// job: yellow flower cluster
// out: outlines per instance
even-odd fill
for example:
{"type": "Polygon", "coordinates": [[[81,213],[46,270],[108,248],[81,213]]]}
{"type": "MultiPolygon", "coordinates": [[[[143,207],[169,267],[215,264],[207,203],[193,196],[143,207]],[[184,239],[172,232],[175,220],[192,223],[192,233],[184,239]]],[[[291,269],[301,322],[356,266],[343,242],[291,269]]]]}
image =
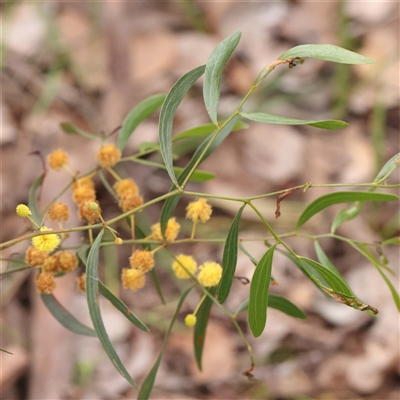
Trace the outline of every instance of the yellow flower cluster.
{"type": "Polygon", "coordinates": [[[121,153],[119,149],[113,144],[109,144],[107,145],[103,145],[100,149],[97,155],[97,159],[98,159],[100,164],[103,168],[107,167],[111,167],[115,165],[120,159],[121,157],[121,153]]]}
{"type": "Polygon", "coordinates": [[[48,294],[52,292],[56,285],[54,278],[54,274],[62,272],[63,273],[68,273],[74,271],[78,266],[78,259],[76,255],[68,251],[63,251],[50,255],[39,250],[32,246],[27,249],[25,256],[25,262],[32,267],[38,268],[41,270],[35,281],[37,290],[40,293],[44,293],[48,294]]]}
{"type": "MultiPolygon", "coordinates": [[[[57,248],[60,242],[60,238],[57,234],[53,234],[49,233],[51,234],[46,234],[38,236],[33,237],[32,239],[32,243],[35,248],[40,251],[44,253],[47,253],[52,251],[56,248],[57,248]]],[[[50,231],[53,229],[44,226],[40,228],[40,231],[50,231]]]]}
{"type": "Polygon", "coordinates": [[[55,221],[53,220],[62,221],[68,221],[70,215],[68,206],[64,203],[62,202],[53,203],[49,210],[49,216],[50,220],[55,221]]]}
{"type": "Polygon", "coordinates": [[[19,204],[16,208],[16,212],[19,217],[21,217],[25,218],[31,215],[31,211],[28,206],[27,206],[23,204],[19,204]]]}
{"type": "Polygon", "coordinates": [[[143,198],[139,195],[139,191],[137,185],[133,180],[128,178],[117,182],[113,186],[119,199],[119,207],[125,212],[135,209],[143,204],[143,198]]]}
{"type": "MultiPolygon", "coordinates": [[[[167,226],[165,232],[165,240],[168,242],[172,242],[175,240],[179,233],[180,229],[180,225],[176,220],[175,218],[170,218],[168,221],[167,226]]],[[[164,238],[161,231],[161,227],[160,223],[157,223],[151,226],[152,238],[159,241],[164,241],[164,238]]]]}
{"type": "Polygon", "coordinates": [[[51,153],[47,156],[48,163],[51,169],[58,171],[69,163],[69,158],[68,153],[60,149],[58,149],[51,153]]]}
{"type": "Polygon", "coordinates": [[[212,209],[211,205],[208,204],[206,199],[201,198],[196,201],[192,202],[189,203],[186,209],[187,212],[185,217],[192,220],[194,224],[198,223],[200,220],[203,224],[204,223],[209,220],[212,213],[212,209]]]}
{"type": "Polygon", "coordinates": [[[178,279],[188,279],[192,276],[188,274],[190,273],[193,275],[196,272],[197,268],[197,262],[192,256],[188,255],[181,254],[176,257],[176,261],[172,263],[172,268],[175,275],[178,279]]]}
{"type": "Polygon", "coordinates": [[[216,286],[220,282],[222,275],[222,269],[221,265],[215,262],[206,262],[201,266],[199,268],[200,271],[198,275],[198,280],[200,284],[206,287],[212,287],[216,286]]]}
{"type": "Polygon", "coordinates": [[[131,268],[125,268],[122,270],[121,279],[123,287],[130,290],[135,291],[143,287],[145,283],[145,273],[153,269],[155,264],[153,252],[146,250],[135,250],[129,259],[130,264],[131,268]]]}
{"type": "Polygon", "coordinates": [[[78,211],[78,215],[80,220],[84,220],[89,225],[96,223],[99,219],[99,215],[101,212],[100,206],[97,211],[93,211],[89,205],[93,202],[98,203],[96,200],[96,195],[94,182],[92,181],[90,177],[84,177],[79,179],[74,182],[73,189],[72,199],[79,207],[78,211]]]}

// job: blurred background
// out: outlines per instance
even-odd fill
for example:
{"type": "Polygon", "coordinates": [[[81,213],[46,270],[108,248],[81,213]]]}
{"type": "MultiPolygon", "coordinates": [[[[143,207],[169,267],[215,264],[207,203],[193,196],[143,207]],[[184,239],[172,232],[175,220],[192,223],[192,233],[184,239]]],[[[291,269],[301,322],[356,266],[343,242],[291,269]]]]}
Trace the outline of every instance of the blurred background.
{"type": "MultiPolygon", "coordinates": [[[[259,111],[306,119],[341,118],[351,125],[340,131],[324,131],[309,127],[274,126],[251,123],[247,129],[233,133],[200,168],[217,174],[217,179],[200,184],[190,183],[189,189],[225,196],[249,196],[280,190],[308,182],[319,183],[348,183],[371,182],[384,163],[399,151],[399,3],[384,1],[236,1],[212,2],[187,0],[179,1],[40,1],[6,1],[1,4],[2,30],[1,118],[1,242],[26,233],[31,228],[15,215],[15,206],[28,200],[29,188],[42,171],[41,158],[31,152],[45,155],[59,147],[69,152],[71,169],[84,172],[93,167],[100,142],[62,133],[60,123],[69,121],[85,131],[107,136],[120,126],[125,116],[137,103],[152,94],[166,93],[182,74],[205,63],[213,49],[222,39],[239,30],[244,34],[228,65],[222,81],[221,117],[228,116],[245,95],[259,71],[295,45],[327,43],[338,45],[378,60],[376,64],[355,66],[337,65],[310,59],[295,69],[277,68],[244,106],[247,112],[259,111]]],[[[168,343],[151,398],[156,399],[399,399],[399,317],[390,292],[372,265],[342,242],[328,239],[320,243],[357,295],[380,311],[377,319],[325,298],[286,258],[275,255],[273,275],[280,285],[272,287],[273,293],[286,296],[307,313],[307,321],[295,320],[275,310],[269,309],[267,327],[260,338],[251,340],[257,362],[252,381],[242,375],[251,361],[231,322],[218,310],[212,310],[206,339],[203,372],[198,372],[194,361],[191,330],[182,323],[184,315],[196,307],[200,293],[189,296],[168,343]]],[[[36,273],[28,270],[1,279],[1,346],[14,354],[1,353],[1,399],[135,399],[137,394],[117,372],[104,353],[98,341],[70,333],[53,318],[42,303],[32,282],[36,273]]],[[[169,259],[159,256],[156,263],[167,305],[162,305],[151,281],[139,292],[120,291],[120,296],[151,329],[150,334],[137,330],[106,302],[101,304],[106,326],[119,354],[135,380],[141,383],[156,359],[178,296],[177,283],[171,276],[169,259]]],[[[341,225],[338,234],[366,241],[383,240],[399,234],[399,203],[368,206],[356,220],[341,225]]],[[[283,201],[281,219],[275,220],[275,198],[261,200],[256,204],[279,233],[290,232],[307,202],[332,190],[327,188],[295,193],[283,201]]],[[[119,172],[136,180],[146,201],[169,191],[170,180],[164,171],[137,164],[123,164],[119,172]]],[[[202,99],[202,80],[198,81],[177,111],[174,133],[209,121],[202,99]]],[[[58,279],[54,295],[78,319],[90,325],[84,294],[77,292],[74,273],[58,279]]],[[[238,204],[215,200],[213,218],[198,230],[200,238],[225,238],[238,204]]],[[[135,153],[142,142],[157,141],[158,129],[156,114],[141,124],[130,140],[123,155],[135,153]]],[[[38,204],[43,207],[50,202],[70,179],[64,172],[49,171],[38,204]]],[[[200,263],[208,259],[221,260],[223,247],[204,242],[172,250],[194,254],[200,263]]],[[[106,250],[102,263],[118,277],[118,268],[126,267],[130,249],[106,250]]],[[[304,229],[311,234],[329,232],[331,221],[340,207],[334,207],[313,218],[304,229]]],[[[244,211],[240,239],[268,236],[253,213],[244,211]]],[[[120,212],[99,180],[96,189],[106,219],[120,212]]],[[[248,297],[249,287],[236,280],[226,306],[233,310],[248,297]]],[[[297,238],[286,241],[303,256],[315,258],[313,241],[297,238]]],[[[237,275],[250,278],[255,268],[245,254],[239,254],[237,275]]],[[[158,221],[161,205],[155,205],[138,216],[145,226],[158,221]]],[[[190,235],[190,223],[183,221],[185,207],[190,198],[183,198],[176,212],[184,235],[190,235]]],[[[264,243],[248,241],[244,247],[258,260],[266,249],[264,243]]],[[[399,248],[395,246],[386,248],[391,268],[399,272],[399,248]]],[[[2,259],[24,253],[29,243],[21,243],[1,252],[2,259]]],[[[177,151],[184,156],[176,164],[184,166],[193,150],[192,142],[184,142],[177,151]]],[[[82,235],[71,235],[67,245],[79,245],[82,235]]],[[[60,199],[73,206],[68,191],[60,199]]],[[[80,224],[74,211],[69,226],[80,224]]],[[[399,173],[392,174],[391,182],[399,182],[399,173]]],[[[245,312],[238,320],[245,327],[245,312]]],[[[398,288],[398,276],[390,278],[398,288]]],[[[8,262],[2,261],[2,271],[8,267],[8,262]]],[[[148,160],[161,161],[156,154],[148,160]]]]}

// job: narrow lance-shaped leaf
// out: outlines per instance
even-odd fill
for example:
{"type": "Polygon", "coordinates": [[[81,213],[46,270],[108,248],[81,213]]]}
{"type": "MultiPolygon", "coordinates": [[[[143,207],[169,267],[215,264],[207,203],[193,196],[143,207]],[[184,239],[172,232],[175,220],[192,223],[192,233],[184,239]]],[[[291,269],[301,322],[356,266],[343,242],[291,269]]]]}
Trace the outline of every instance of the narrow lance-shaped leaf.
{"type": "Polygon", "coordinates": [[[314,241],[314,246],[316,253],[318,259],[321,264],[330,270],[330,271],[343,279],[343,278],[335,266],[329,259],[319,244],[317,240],[314,241]]]}
{"type": "Polygon", "coordinates": [[[211,54],[206,66],[203,90],[203,95],[206,108],[212,122],[216,125],[218,124],[217,117],[218,107],[220,95],[220,90],[222,74],[227,61],[238,44],[241,36],[241,32],[236,32],[228,37],[218,44],[211,54]]]}
{"type": "MultiPolygon", "coordinates": [[[[292,302],[285,298],[280,296],[270,294],[268,297],[268,307],[276,309],[292,317],[302,319],[306,319],[306,314],[292,302]]],[[[248,309],[249,299],[245,300],[238,308],[234,314],[237,315],[242,312],[248,309]]]]}
{"type": "Polygon", "coordinates": [[[323,129],[330,130],[340,129],[348,126],[348,123],[340,120],[304,120],[296,119],[288,117],[258,112],[256,113],[240,113],[241,116],[247,119],[258,122],[270,124],[289,125],[308,125],[314,127],[323,129]]]}
{"type": "Polygon", "coordinates": [[[89,133],[78,128],[74,125],[71,123],[67,122],[64,122],[60,123],[60,126],[63,131],[68,134],[75,134],[90,139],[100,140],[104,139],[101,136],[90,133],[89,133]]]}
{"type": "MultiPolygon", "coordinates": [[[[196,314],[197,320],[196,324],[194,328],[194,338],[193,336],[194,344],[194,349],[196,361],[198,367],[201,372],[202,370],[202,358],[206,334],[206,330],[208,323],[211,308],[214,302],[207,296],[203,301],[199,309],[196,314]]],[[[216,292],[216,288],[212,288],[209,291],[212,296],[214,296],[216,292]]]]}
{"type": "Polygon", "coordinates": [[[273,256],[276,245],[276,243],[268,249],[268,250],[260,260],[254,272],[251,283],[250,288],[248,315],[248,323],[254,337],[259,337],[264,330],[267,319],[268,296],[271,277],[273,256]]]}
{"type": "Polygon", "coordinates": [[[40,296],[44,304],[57,321],[58,321],[67,329],[77,334],[88,336],[95,337],[97,336],[96,331],[88,327],[80,322],[59,303],[55,297],[51,294],[41,294],[40,296]]]}
{"type": "Polygon", "coordinates": [[[338,226],[347,221],[349,221],[357,217],[363,208],[364,202],[362,202],[356,201],[358,202],[353,202],[350,206],[345,209],[340,210],[338,213],[335,217],[332,223],[331,229],[331,233],[335,232],[338,226]]]}
{"type": "Polygon", "coordinates": [[[398,200],[397,196],[390,194],[382,193],[360,192],[347,192],[337,192],[322,196],[317,199],[313,202],[304,210],[299,219],[295,228],[298,229],[313,216],[324,209],[334,204],[349,202],[360,201],[393,201],[398,200]]]}
{"type": "Polygon", "coordinates": [[[103,229],[96,238],[90,250],[87,261],[86,278],[86,293],[90,316],[92,320],[94,328],[105,351],[111,361],[119,372],[133,387],[137,388],[137,386],[122,363],[109,338],[104,325],[101,314],[98,299],[98,284],[99,280],[98,271],[99,250],[104,231],[103,229]]]}
{"type": "Polygon", "coordinates": [[[221,280],[218,286],[217,291],[218,295],[218,299],[221,304],[226,300],[230,292],[236,268],[238,253],[238,244],[239,230],[240,220],[245,204],[239,209],[239,210],[234,219],[231,226],[227,236],[224,249],[222,262],[222,266],[223,270],[221,280]]]}
{"type": "MultiPolygon", "coordinates": [[[[233,128],[236,124],[239,118],[240,117],[235,117],[221,130],[205,153],[201,161],[202,162],[214,152],[215,150],[231,132],[233,128]]],[[[200,157],[212,138],[212,136],[208,136],[197,149],[193,155],[191,159],[184,169],[178,177],[178,185],[182,185],[184,181],[200,157]]],[[[166,227],[169,219],[172,215],[180,199],[181,195],[177,195],[169,198],[165,200],[162,210],[160,220],[162,232],[165,232],[166,227]]],[[[173,190],[174,188],[170,189],[173,190]]]]}
{"type": "Polygon", "coordinates": [[[136,127],[144,120],[154,113],[163,103],[166,96],[163,94],[158,94],[149,97],[141,102],[133,108],[124,120],[118,137],[117,146],[121,151],[124,149],[136,127]]]}
{"type": "Polygon", "coordinates": [[[190,291],[193,289],[194,285],[192,285],[183,293],[180,299],[173,316],[170,323],[169,327],[165,335],[162,347],[159,355],[153,367],[145,379],[139,392],[138,396],[138,400],[147,400],[149,397],[153,387],[157,373],[162,357],[165,346],[174,324],[179,313],[183,303],[190,291]]]}
{"type": "Polygon", "coordinates": [[[110,301],[115,308],[119,311],[131,322],[137,327],[146,332],[150,332],[147,326],[135,316],[125,303],[117,297],[99,280],[99,290],[102,295],[110,301]]]}
{"type": "Polygon", "coordinates": [[[339,293],[343,294],[347,296],[354,297],[354,296],[350,288],[343,278],[337,275],[329,269],[323,265],[311,259],[304,257],[299,257],[300,261],[304,261],[321,274],[325,281],[333,291],[339,293]]]}
{"type": "Polygon", "coordinates": [[[348,64],[367,64],[376,63],[375,59],[363,56],[359,54],[337,46],[328,44],[308,44],[306,45],[300,45],[290,49],[279,57],[279,60],[284,60],[290,58],[300,57],[302,58],[309,57],[337,63],[348,64]]]}
{"type": "MultiPolygon", "coordinates": [[[[215,131],[215,124],[209,123],[210,124],[205,124],[194,127],[181,132],[173,137],[172,140],[173,142],[192,137],[207,136],[215,131]]],[[[235,131],[243,129],[247,129],[249,125],[242,121],[238,121],[233,128],[232,131],[235,131]]],[[[225,123],[223,121],[218,124],[225,123]]]]}
{"type": "Polygon", "coordinates": [[[379,183],[385,181],[392,173],[396,168],[400,166],[400,153],[399,153],[395,155],[382,167],[382,168],[375,178],[373,183],[379,183]]]}
{"type": "Polygon", "coordinates": [[[173,169],[172,148],[172,142],[171,138],[173,121],[176,110],[186,94],[196,81],[204,72],[206,66],[201,66],[188,72],[179,79],[172,88],[165,99],[164,103],[161,110],[159,122],[159,138],[161,154],[168,173],[173,183],[177,186],[180,186],[177,180],[173,169]]]}

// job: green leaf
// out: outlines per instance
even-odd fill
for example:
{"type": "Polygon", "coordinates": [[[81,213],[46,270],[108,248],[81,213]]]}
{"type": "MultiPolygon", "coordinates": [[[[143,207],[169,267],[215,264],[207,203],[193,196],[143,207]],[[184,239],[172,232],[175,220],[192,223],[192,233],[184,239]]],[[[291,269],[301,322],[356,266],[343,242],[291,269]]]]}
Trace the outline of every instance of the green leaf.
{"type": "Polygon", "coordinates": [[[270,307],[278,310],[290,316],[301,319],[306,319],[306,315],[303,311],[290,301],[287,299],[283,297],[275,295],[269,295],[268,300],[268,307],[270,307]]]}
{"type": "Polygon", "coordinates": [[[200,66],[190,71],[184,75],[177,81],[168,94],[165,100],[161,110],[159,122],[159,135],[160,149],[162,157],[168,173],[173,183],[178,187],[179,185],[173,169],[172,146],[172,142],[171,138],[173,121],[175,113],[179,105],[188,91],[193,85],[199,77],[203,75],[206,66],[200,66]]]}
{"type": "Polygon", "coordinates": [[[278,60],[284,60],[289,58],[302,57],[300,58],[308,57],[344,64],[367,64],[376,63],[375,59],[363,56],[351,51],[344,49],[340,47],[328,44],[309,44],[307,45],[299,45],[289,50],[280,56],[278,60]]]}
{"type": "Polygon", "coordinates": [[[398,310],[399,310],[400,313],[400,298],[399,294],[394,286],[390,280],[385,274],[383,271],[381,266],[373,256],[369,250],[366,245],[360,243],[358,246],[354,244],[352,244],[352,246],[372,263],[375,267],[387,285],[392,295],[394,301],[398,310]]]}
{"type": "Polygon", "coordinates": [[[338,226],[345,222],[353,219],[357,217],[361,211],[364,203],[362,202],[356,201],[358,202],[353,202],[350,206],[345,209],[340,210],[338,213],[335,217],[332,223],[331,230],[332,235],[336,230],[338,226]]]}
{"type": "Polygon", "coordinates": [[[86,278],[86,293],[90,316],[92,320],[94,328],[105,351],[111,361],[119,372],[133,387],[138,388],[136,384],[122,363],[111,342],[106,331],[102,318],[99,305],[98,294],[98,286],[99,278],[98,271],[99,251],[101,242],[104,232],[102,229],[96,238],[90,250],[87,261],[86,278]]]}
{"type": "Polygon", "coordinates": [[[395,245],[400,244],[400,236],[397,236],[386,240],[382,242],[382,246],[393,245],[395,245]]]}
{"type": "Polygon", "coordinates": [[[118,149],[123,150],[128,142],[132,134],[136,128],[142,121],[146,119],[154,113],[163,103],[166,97],[164,94],[158,94],[149,97],[142,101],[131,110],[124,120],[118,137],[117,144],[118,149]]]}
{"type": "MultiPolygon", "coordinates": [[[[205,340],[206,330],[208,323],[210,312],[213,302],[210,297],[206,296],[196,314],[197,320],[196,324],[194,328],[194,338],[193,336],[194,344],[194,349],[197,365],[200,371],[202,371],[202,357],[204,346],[205,340]]],[[[213,297],[217,291],[215,287],[208,291],[213,297]]]]}
{"type": "Polygon", "coordinates": [[[340,273],[334,265],[329,259],[319,244],[315,239],[314,244],[314,246],[316,253],[318,259],[321,264],[330,270],[330,271],[343,279],[343,278],[340,273]]]}
{"type": "Polygon", "coordinates": [[[374,183],[380,183],[386,180],[392,173],[396,168],[400,166],[400,153],[398,153],[392,157],[383,167],[377,175],[374,180],[374,183]]]}
{"type": "Polygon", "coordinates": [[[175,322],[178,316],[183,303],[190,291],[193,289],[194,285],[192,285],[183,293],[180,299],[173,316],[170,323],[169,327],[164,338],[163,344],[159,355],[153,367],[145,379],[139,392],[138,396],[138,400],[148,400],[153,387],[157,373],[168,338],[175,322]]]}
{"type": "Polygon", "coordinates": [[[135,316],[125,303],[124,303],[118,298],[99,280],[99,289],[100,293],[112,303],[114,307],[118,310],[131,322],[137,327],[142,330],[146,332],[150,331],[146,325],[135,316]]]}
{"type": "Polygon", "coordinates": [[[91,139],[102,140],[102,137],[94,134],[89,133],[78,128],[74,125],[72,123],[66,122],[62,122],[61,124],[60,122],[60,127],[65,133],[70,134],[75,134],[91,139]]]}
{"type": "Polygon", "coordinates": [[[88,252],[90,249],[90,245],[88,244],[82,244],[78,249],[77,254],[76,252],[77,257],[81,260],[82,263],[86,265],[87,263],[87,258],[88,252]]]}
{"type": "Polygon", "coordinates": [[[348,126],[348,123],[340,120],[303,120],[282,116],[277,115],[258,112],[256,113],[242,113],[241,111],[240,115],[245,118],[253,121],[270,124],[289,125],[307,125],[312,126],[318,128],[330,130],[339,129],[343,128],[348,126]]]}
{"type": "Polygon", "coordinates": [[[30,216],[39,226],[41,223],[41,215],[37,207],[36,194],[38,190],[42,185],[44,180],[45,174],[42,174],[35,180],[31,187],[29,191],[28,204],[29,209],[30,209],[32,214],[30,216]]]}
{"type": "MultiPolygon", "coordinates": [[[[268,307],[276,309],[290,316],[301,319],[306,319],[306,314],[299,308],[294,304],[287,299],[283,297],[269,294],[268,299],[268,307]]],[[[247,310],[249,303],[249,299],[247,299],[239,306],[235,313],[237,315],[242,312],[247,310]]]]}
{"type": "Polygon", "coordinates": [[[102,170],[100,170],[99,175],[101,181],[106,190],[109,192],[116,202],[118,205],[119,199],[114,190],[107,180],[102,170]]]}
{"type": "Polygon", "coordinates": [[[248,314],[248,323],[254,337],[259,337],[264,330],[267,319],[268,296],[271,277],[273,256],[276,245],[276,243],[268,249],[268,250],[260,260],[255,270],[251,281],[250,290],[248,314]]]}
{"type": "Polygon", "coordinates": [[[77,334],[79,334],[93,337],[97,337],[95,330],[86,326],[80,322],[62,306],[52,294],[41,294],[40,296],[44,304],[57,321],[58,321],[67,329],[77,334]]]}
{"type": "Polygon", "coordinates": [[[33,267],[27,266],[24,262],[23,264],[25,265],[20,265],[16,267],[6,269],[5,271],[0,272],[0,279],[1,279],[9,275],[11,275],[17,272],[23,271],[26,270],[30,269],[33,267]]]}
{"type": "MultiPolygon", "coordinates": [[[[172,140],[173,142],[188,138],[195,137],[207,136],[215,131],[215,124],[209,123],[210,124],[205,124],[194,127],[181,132],[173,137],[172,140]]],[[[238,121],[233,128],[232,131],[235,131],[248,128],[248,124],[242,121],[238,121]]],[[[223,120],[220,124],[224,123],[223,120]]]]}
{"type": "Polygon", "coordinates": [[[398,200],[397,196],[390,194],[383,193],[361,192],[353,192],[349,191],[347,192],[336,192],[326,195],[320,197],[313,202],[304,210],[297,223],[296,228],[297,230],[299,228],[313,216],[324,209],[334,204],[358,201],[393,201],[398,200]]]}
{"type": "Polygon", "coordinates": [[[323,265],[311,259],[304,257],[299,256],[300,261],[305,261],[308,265],[320,273],[326,283],[330,289],[337,293],[343,294],[350,297],[354,297],[354,296],[350,288],[343,278],[342,278],[323,265]]]}
{"type": "MultiPolygon", "coordinates": [[[[211,155],[231,132],[233,128],[236,124],[239,118],[238,116],[230,121],[218,134],[202,158],[202,162],[211,155]]],[[[212,136],[208,136],[197,149],[193,155],[191,159],[184,169],[180,174],[177,179],[179,187],[184,181],[189,174],[191,170],[198,160],[212,138],[212,136]]],[[[160,220],[162,232],[164,232],[166,228],[168,220],[172,215],[180,199],[181,195],[177,195],[167,199],[164,203],[161,214],[160,220]]],[[[174,186],[170,189],[173,190],[174,186]]]]}
{"type": "Polygon", "coordinates": [[[224,249],[222,262],[222,266],[223,270],[221,280],[219,284],[217,289],[218,297],[218,301],[222,304],[227,298],[231,289],[232,284],[237,263],[238,250],[238,246],[239,228],[241,216],[244,208],[246,204],[242,204],[244,205],[240,208],[233,221],[227,236],[224,249]]]}
{"type": "Polygon", "coordinates": [[[208,61],[205,69],[205,73],[203,91],[204,100],[206,108],[212,122],[216,125],[218,124],[217,118],[218,106],[219,102],[222,73],[227,62],[232,53],[237,46],[241,37],[241,32],[236,32],[228,37],[218,44],[211,54],[208,61]]]}

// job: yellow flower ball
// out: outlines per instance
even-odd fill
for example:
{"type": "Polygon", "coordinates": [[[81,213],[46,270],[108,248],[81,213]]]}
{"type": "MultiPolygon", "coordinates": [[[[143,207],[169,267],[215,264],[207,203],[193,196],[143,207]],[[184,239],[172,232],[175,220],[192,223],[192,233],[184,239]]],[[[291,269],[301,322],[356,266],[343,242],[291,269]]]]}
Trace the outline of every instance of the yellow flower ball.
{"type": "MultiPolygon", "coordinates": [[[[56,234],[46,234],[44,235],[36,236],[32,238],[32,245],[38,250],[44,253],[47,253],[53,251],[58,246],[60,242],[60,237],[56,234]]],[[[48,228],[44,226],[40,228],[40,231],[44,231],[53,230],[50,228],[48,228]]]]}
{"type": "Polygon", "coordinates": [[[198,223],[200,220],[203,224],[204,223],[209,220],[212,213],[212,209],[211,205],[208,204],[206,199],[201,198],[196,201],[192,202],[189,203],[186,209],[187,210],[186,217],[186,218],[190,219],[194,222],[192,223],[198,223]]]}
{"type": "Polygon", "coordinates": [[[82,273],[79,277],[76,278],[77,282],[78,289],[82,292],[85,293],[86,289],[86,273],[82,273]]]}
{"type": "Polygon", "coordinates": [[[64,221],[68,221],[70,216],[68,207],[65,203],[61,202],[57,202],[52,205],[49,210],[49,216],[50,220],[64,221]]]}
{"type": "Polygon", "coordinates": [[[121,156],[121,151],[113,144],[109,144],[107,145],[103,145],[100,149],[97,155],[97,159],[98,159],[101,166],[104,167],[111,167],[113,166],[120,160],[121,156]]]}
{"type": "Polygon", "coordinates": [[[58,254],[58,262],[59,270],[66,273],[74,271],[78,266],[79,262],[77,256],[69,251],[63,251],[58,254]]]}
{"type": "Polygon", "coordinates": [[[67,153],[60,149],[59,149],[47,155],[47,159],[50,167],[51,168],[57,171],[61,169],[63,166],[68,164],[69,162],[69,157],[67,153]]]}
{"type": "Polygon", "coordinates": [[[31,211],[28,206],[27,206],[23,204],[19,204],[16,208],[16,212],[18,216],[25,218],[31,215],[31,211]]]}
{"type": "Polygon", "coordinates": [[[198,280],[200,284],[206,287],[212,287],[218,285],[221,279],[222,275],[222,269],[221,265],[215,262],[206,262],[200,267],[200,271],[198,275],[198,280]]]}
{"type": "Polygon", "coordinates": [[[188,255],[181,254],[176,257],[176,261],[172,263],[172,268],[176,277],[179,279],[188,279],[191,277],[188,273],[187,270],[188,271],[192,274],[196,273],[197,267],[197,263],[193,257],[189,255],[188,255]],[[182,267],[184,266],[185,268],[182,267]]]}
{"type": "Polygon", "coordinates": [[[115,183],[113,186],[118,196],[118,197],[122,198],[122,196],[128,193],[133,196],[138,195],[139,191],[137,186],[135,182],[131,179],[127,178],[129,179],[124,179],[115,183]]]}
{"type": "Polygon", "coordinates": [[[54,290],[56,286],[55,280],[52,274],[50,273],[41,273],[39,274],[38,274],[35,281],[37,292],[43,294],[51,294],[54,290]]]}
{"type": "Polygon", "coordinates": [[[197,317],[193,314],[188,314],[185,318],[185,325],[189,327],[193,327],[196,323],[197,321],[197,317]]]}
{"type": "Polygon", "coordinates": [[[38,250],[34,247],[30,246],[27,250],[25,254],[25,261],[29,266],[34,267],[39,267],[43,265],[48,257],[47,254],[42,252],[38,250]]]}
{"type": "MultiPolygon", "coordinates": [[[[180,224],[178,222],[177,223],[175,218],[170,218],[167,224],[167,225],[165,233],[165,239],[167,242],[171,242],[175,240],[179,233],[180,228],[180,224]]],[[[164,241],[164,239],[161,232],[161,227],[160,223],[157,223],[151,226],[152,236],[154,240],[164,241]]]]}
{"type": "Polygon", "coordinates": [[[155,264],[154,257],[153,253],[149,251],[145,250],[136,250],[131,256],[129,259],[131,267],[140,271],[145,272],[149,271],[153,269],[155,264]]]}
{"type": "Polygon", "coordinates": [[[122,284],[125,289],[129,289],[133,291],[135,291],[143,287],[145,283],[145,276],[144,272],[133,268],[124,268],[121,274],[121,278],[122,284]]]}

